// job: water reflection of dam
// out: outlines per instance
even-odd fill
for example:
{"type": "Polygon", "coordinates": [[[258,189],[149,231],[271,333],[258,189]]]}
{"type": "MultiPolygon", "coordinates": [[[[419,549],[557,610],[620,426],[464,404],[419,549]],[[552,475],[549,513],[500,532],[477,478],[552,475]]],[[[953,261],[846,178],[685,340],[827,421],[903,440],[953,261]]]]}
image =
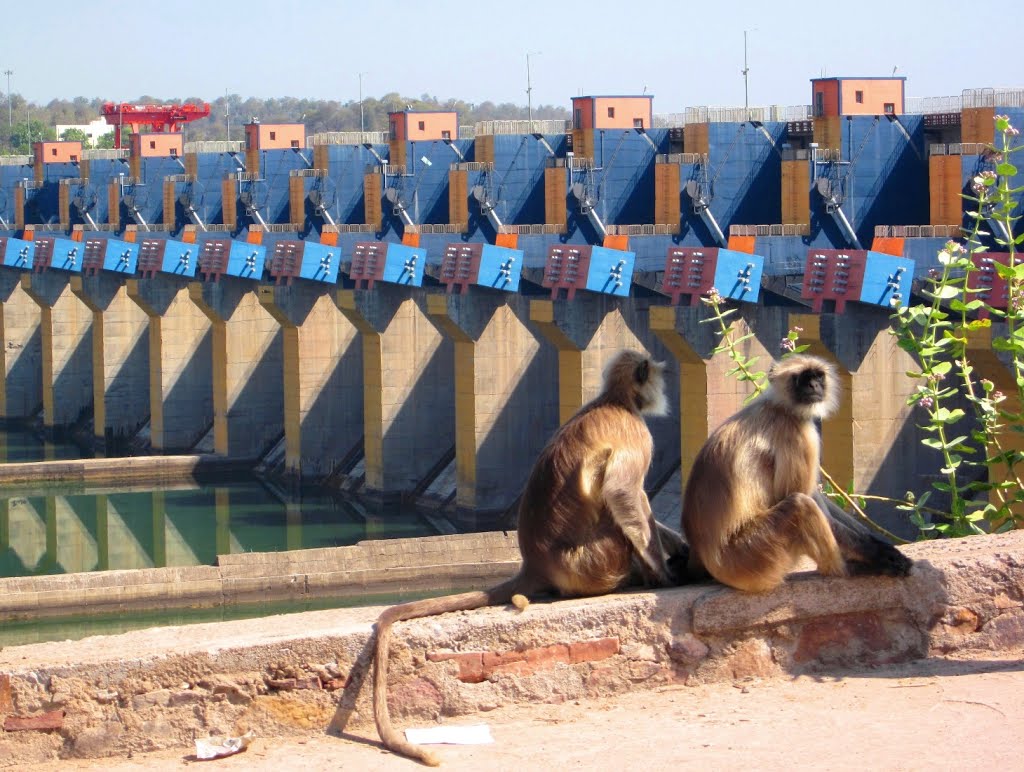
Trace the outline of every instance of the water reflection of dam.
{"type": "Polygon", "coordinates": [[[301,500],[282,500],[256,481],[242,481],[213,486],[184,486],[153,491],[95,491],[63,494],[33,490],[0,498],[0,577],[8,577],[115,569],[214,565],[217,555],[349,545],[366,539],[429,535],[437,532],[424,520],[412,512],[389,512],[387,518],[376,517],[329,496],[304,495],[301,500]]]}

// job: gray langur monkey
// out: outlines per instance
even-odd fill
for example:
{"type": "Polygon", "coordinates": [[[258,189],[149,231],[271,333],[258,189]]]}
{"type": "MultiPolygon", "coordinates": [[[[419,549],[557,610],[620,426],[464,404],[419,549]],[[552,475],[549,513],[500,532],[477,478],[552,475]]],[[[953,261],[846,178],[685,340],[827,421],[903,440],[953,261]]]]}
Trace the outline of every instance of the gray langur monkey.
{"type": "Polygon", "coordinates": [[[376,624],[374,714],[381,740],[388,749],[435,767],[440,762],[433,753],[406,740],[391,724],[387,695],[388,654],[394,622],[507,603],[526,608],[528,596],[551,592],[566,597],[606,594],[638,581],[657,588],[676,584],[675,566],[686,566],[686,547],[677,533],[655,521],[643,484],[652,459],[653,441],[643,415],[666,415],[663,364],[642,353],[626,350],[617,354],[606,367],[602,392],[558,429],[537,458],[519,501],[517,534],[523,564],[515,577],[490,589],[395,605],[382,612],[376,624]]]}
{"type": "Polygon", "coordinates": [[[820,437],[814,420],[831,416],[839,405],[839,382],[833,364],[811,355],[795,355],[775,364],[768,374],[769,388],[716,429],[700,449],[685,488],[681,525],[690,548],[689,561],[691,579],[705,572],[724,584],[744,591],[761,592],[777,586],[802,555],[811,557],[823,575],[872,574],[905,576],[911,571],[912,561],[831,502],[819,491],[820,437]]]}

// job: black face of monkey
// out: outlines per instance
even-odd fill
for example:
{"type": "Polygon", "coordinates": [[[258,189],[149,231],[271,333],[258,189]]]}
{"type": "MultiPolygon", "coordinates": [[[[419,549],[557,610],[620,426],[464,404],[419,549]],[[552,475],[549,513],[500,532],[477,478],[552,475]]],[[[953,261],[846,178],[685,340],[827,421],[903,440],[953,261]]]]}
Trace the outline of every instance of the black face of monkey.
{"type": "Polygon", "coordinates": [[[813,404],[823,401],[825,397],[825,373],[819,369],[808,368],[792,376],[792,393],[794,401],[798,404],[807,405],[813,404]]]}

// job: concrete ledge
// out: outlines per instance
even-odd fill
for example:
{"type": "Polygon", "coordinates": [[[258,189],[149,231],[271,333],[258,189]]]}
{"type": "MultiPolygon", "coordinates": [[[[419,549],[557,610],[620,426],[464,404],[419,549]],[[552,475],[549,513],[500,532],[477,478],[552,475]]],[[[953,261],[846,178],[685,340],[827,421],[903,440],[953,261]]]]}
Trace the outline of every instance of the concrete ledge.
{"type": "Polygon", "coordinates": [[[0,464],[0,485],[8,486],[51,485],[81,487],[92,485],[175,482],[186,480],[200,480],[205,476],[215,474],[219,476],[229,473],[250,473],[256,463],[255,459],[240,459],[211,455],[187,455],[183,456],[142,456],[102,459],[82,459],[0,464]]]}
{"type": "MultiPolygon", "coordinates": [[[[1024,645],[1024,531],[1011,534],[910,545],[905,551],[918,561],[910,578],[827,579],[808,574],[795,575],[777,591],[753,597],[711,584],[653,592],[639,591],[596,598],[531,604],[523,614],[497,607],[405,623],[396,628],[390,695],[397,721],[418,724],[522,702],[557,702],[679,683],[690,684],[812,671],[839,674],[848,666],[901,661],[970,649],[999,650],[1024,645]]],[[[0,651],[0,715],[38,719],[47,730],[0,732],[0,765],[75,756],[94,757],[173,746],[188,752],[194,736],[255,730],[261,737],[340,730],[371,723],[369,681],[364,687],[372,626],[379,608],[311,612],[258,620],[148,630],[117,636],[15,647],[0,651]]]]}
{"type": "Polygon", "coordinates": [[[487,586],[514,574],[520,561],[516,534],[512,532],[489,533],[367,541],[344,547],[262,553],[245,553],[218,556],[218,565],[126,570],[0,579],[0,623],[4,620],[117,610],[129,611],[159,608],[205,607],[249,601],[290,600],[415,592],[448,592],[460,589],[487,586]]]}

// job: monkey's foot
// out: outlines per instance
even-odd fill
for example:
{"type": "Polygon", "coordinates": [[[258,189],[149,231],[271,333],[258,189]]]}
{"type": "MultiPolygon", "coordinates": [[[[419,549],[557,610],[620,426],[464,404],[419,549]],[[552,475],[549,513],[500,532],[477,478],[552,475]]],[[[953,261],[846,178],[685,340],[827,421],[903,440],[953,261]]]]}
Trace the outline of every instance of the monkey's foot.
{"type": "Polygon", "coordinates": [[[864,545],[863,554],[848,561],[847,566],[850,575],[878,575],[904,577],[909,575],[914,562],[895,547],[883,541],[873,539],[869,545],[864,545]]]}
{"type": "Polygon", "coordinates": [[[517,593],[511,597],[511,603],[520,611],[524,611],[530,603],[529,599],[525,596],[517,593]]]}

